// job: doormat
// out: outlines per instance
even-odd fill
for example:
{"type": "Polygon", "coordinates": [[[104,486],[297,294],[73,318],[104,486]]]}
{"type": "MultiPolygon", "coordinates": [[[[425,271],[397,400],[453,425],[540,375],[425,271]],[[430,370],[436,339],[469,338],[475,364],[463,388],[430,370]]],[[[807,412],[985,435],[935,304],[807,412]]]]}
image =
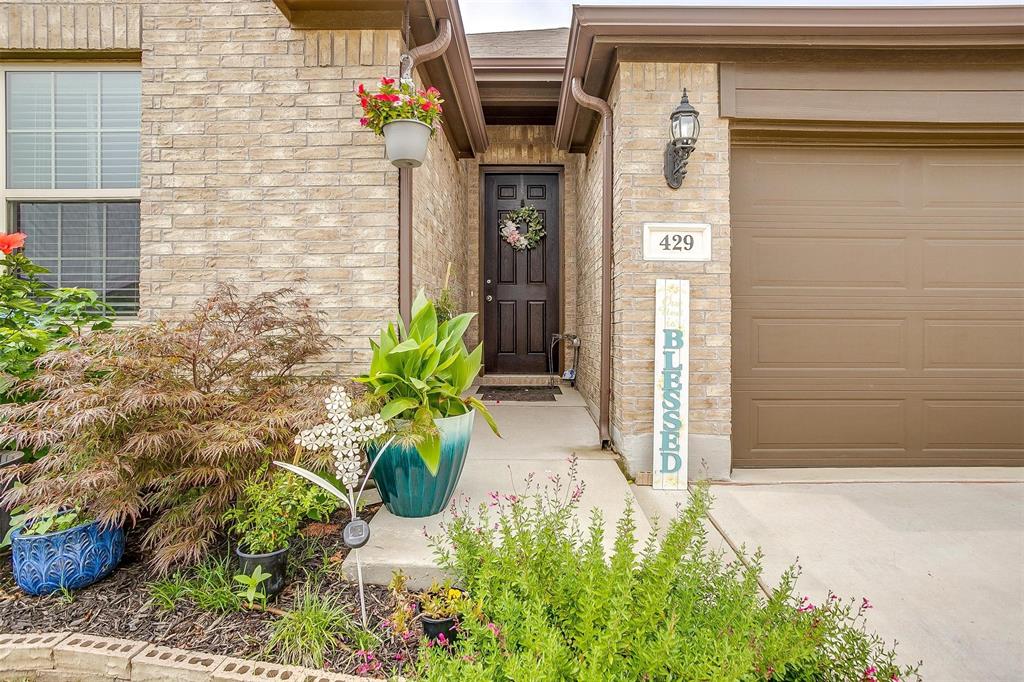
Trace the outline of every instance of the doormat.
{"type": "Polygon", "coordinates": [[[556,386],[529,386],[502,385],[498,386],[480,386],[478,392],[482,400],[499,401],[545,402],[555,402],[555,395],[561,395],[561,389],[556,386]]]}

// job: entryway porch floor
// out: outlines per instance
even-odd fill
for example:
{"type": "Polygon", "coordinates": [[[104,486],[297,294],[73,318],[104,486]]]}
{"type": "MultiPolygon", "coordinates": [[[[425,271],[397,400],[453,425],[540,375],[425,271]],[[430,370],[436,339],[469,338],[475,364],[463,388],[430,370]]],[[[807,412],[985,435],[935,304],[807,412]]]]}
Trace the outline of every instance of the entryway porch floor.
{"type": "MultiPolygon", "coordinates": [[[[634,507],[638,538],[646,538],[650,527],[612,453],[601,449],[597,428],[580,395],[564,384],[555,402],[493,402],[488,405],[503,434],[500,439],[493,434],[482,419],[477,419],[467,461],[455,495],[456,500],[468,498],[474,506],[489,501],[489,493],[510,494],[522,493],[526,477],[532,472],[537,482],[546,482],[549,477],[560,476],[563,483],[569,474],[570,460],[574,454],[578,462],[578,479],[585,485],[580,506],[581,523],[587,524],[592,508],[600,510],[608,531],[612,531],[629,503],[634,507]]],[[[369,583],[386,584],[395,570],[402,570],[410,579],[410,587],[427,587],[433,579],[443,577],[425,534],[439,534],[443,521],[450,518],[450,511],[424,519],[398,518],[382,508],[371,521],[371,536],[368,544],[359,550],[364,578],[369,583]]],[[[345,561],[346,574],[355,575],[355,561],[353,552],[345,561]]],[[[610,548],[614,538],[613,532],[606,532],[606,544],[610,548]]]]}

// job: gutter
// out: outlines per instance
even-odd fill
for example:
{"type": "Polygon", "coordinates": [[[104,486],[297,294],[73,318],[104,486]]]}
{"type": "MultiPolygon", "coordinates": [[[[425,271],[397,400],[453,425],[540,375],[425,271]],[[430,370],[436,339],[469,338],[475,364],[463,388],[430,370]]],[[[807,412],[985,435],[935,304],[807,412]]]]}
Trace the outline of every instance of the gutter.
{"type": "Polygon", "coordinates": [[[599,411],[598,425],[602,447],[610,447],[611,349],[611,302],[612,280],[614,147],[613,126],[613,112],[607,101],[584,93],[579,77],[571,79],[570,89],[574,100],[581,106],[599,113],[602,121],[603,152],[602,157],[602,200],[601,285],[600,358],[599,411]]]}
{"type": "MultiPolygon", "coordinates": [[[[399,168],[399,232],[398,241],[399,261],[398,302],[400,315],[408,324],[411,320],[411,309],[413,297],[413,183],[412,168],[399,168]]],[[[442,55],[451,43],[452,35],[451,21],[441,17],[437,22],[437,34],[434,40],[402,54],[400,58],[400,75],[402,79],[411,78],[413,71],[417,65],[434,59],[442,55]]]]}

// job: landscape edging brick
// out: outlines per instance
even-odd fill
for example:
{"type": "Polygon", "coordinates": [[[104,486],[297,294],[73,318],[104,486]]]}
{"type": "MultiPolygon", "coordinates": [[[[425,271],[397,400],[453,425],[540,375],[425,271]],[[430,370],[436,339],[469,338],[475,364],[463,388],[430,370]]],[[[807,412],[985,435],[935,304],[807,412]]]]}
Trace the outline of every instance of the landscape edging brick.
{"type": "Polygon", "coordinates": [[[159,646],[146,642],[64,632],[15,634],[0,633],[0,681],[29,679],[44,682],[52,680],[143,682],[171,679],[195,682],[355,682],[368,679],[349,675],[243,659],[159,646]]]}

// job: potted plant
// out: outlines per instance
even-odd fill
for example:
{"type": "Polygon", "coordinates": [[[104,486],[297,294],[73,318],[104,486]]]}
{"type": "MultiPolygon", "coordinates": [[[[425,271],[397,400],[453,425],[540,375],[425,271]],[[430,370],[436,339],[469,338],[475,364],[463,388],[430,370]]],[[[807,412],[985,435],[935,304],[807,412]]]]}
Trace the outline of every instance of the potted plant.
{"type": "Polygon", "coordinates": [[[420,291],[413,304],[411,320],[407,330],[401,319],[382,330],[378,342],[371,341],[372,357],[369,372],[356,380],[368,386],[371,394],[383,403],[379,416],[386,421],[395,419],[400,434],[383,445],[379,440],[366,446],[370,461],[378,460],[371,471],[382,500],[392,514],[404,517],[424,517],[439,513],[449,502],[462,471],[471,438],[475,414],[479,413],[495,433],[500,436],[493,418],[477,398],[463,395],[471,386],[481,367],[482,344],[469,353],[462,338],[474,314],[464,313],[438,325],[435,305],[420,291]],[[416,435],[410,438],[401,438],[401,429],[416,435]]]}
{"type": "Polygon", "coordinates": [[[420,166],[425,158],[429,141],[441,118],[443,101],[438,90],[432,87],[425,90],[417,90],[412,83],[398,81],[392,78],[382,77],[375,92],[368,91],[362,83],[357,87],[363,114],[360,123],[385,139],[386,156],[394,166],[402,168],[415,168],[420,166]]]}
{"type": "Polygon", "coordinates": [[[238,543],[235,549],[241,573],[251,577],[259,568],[260,574],[269,574],[262,587],[267,597],[274,596],[284,588],[286,578],[289,543],[297,534],[300,523],[309,515],[324,521],[336,506],[329,498],[291,474],[283,472],[268,476],[265,468],[246,484],[236,504],[225,513],[224,519],[238,543]]]}
{"type": "Polygon", "coordinates": [[[88,518],[80,507],[53,509],[28,519],[12,533],[12,554],[14,578],[21,589],[31,595],[47,594],[61,589],[72,590],[85,587],[110,574],[120,562],[124,552],[124,532],[120,526],[102,526],[98,520],[88,518]]]}
{"type": "Polygon", "coordinates": [[[458,637],[459,616],[466,596],[462,590],[452,586],[450,580],[440,584],[435,581],[428,590],[419,595],[419,615],[425,635],[430,642],[443,645],[452,645],[458,637]]]}

